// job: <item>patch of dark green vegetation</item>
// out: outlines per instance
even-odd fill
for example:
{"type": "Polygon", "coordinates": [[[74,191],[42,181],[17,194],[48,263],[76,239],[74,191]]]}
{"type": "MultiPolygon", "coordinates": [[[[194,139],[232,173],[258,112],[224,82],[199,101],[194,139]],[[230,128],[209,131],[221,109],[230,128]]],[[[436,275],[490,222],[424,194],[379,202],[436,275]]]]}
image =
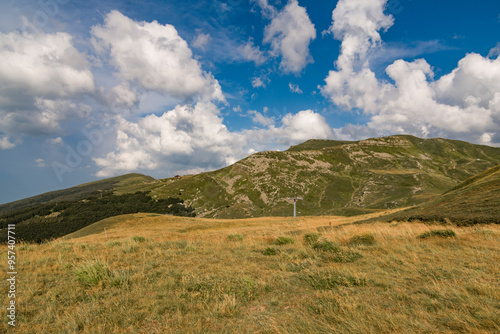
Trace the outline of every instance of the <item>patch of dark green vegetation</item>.
{"type": "MultiPolygon", "coordinates": [[[[8,224],[16,224],[16,232],[18,239],[27,242],[41,242],[66,235],[103,219],[118,215],[145,212],[168,214],[191,217],[195,216],[194,209],[183,204],[183,200],[177,198],[159,199],[154,199],[146,192],[137,192],[133,194],[114,195],[112,191],[96,193],[82,200],[45,204],[0,215],[0,228],[6,228],[8,224]]],[[[3,232],[0,236],[0,243],[5,243],[8,237],[3,232]]]]}
{"type": "Polygon", "coordinates": [[[136,242],[137,242],[141,243],[146,241],[146,239],[144,237],[140,236],[134,236],[132,239],[136,242]]]}
{"type": "Polygon", "coordinates": [[[317,243],[318,242],[321,235],[322,234],[316,233],[308,233],[304,235],[303,239],[306,244],[311,246],[317,243]]]}
{"type": "Polygon", "coordinates": [[[434,230],[421,234],[416,238],[423,239],[424,239],[432,237],[438,237],[445,238],[456,237],[456,233],[453,230],[449,229],[444,229],[442,230],[434,230]]]}
{"type": "Polygon", "coordinates": [[[300,278],[310,284],[314,289],[321,290],[331,290],[340,287],[355,287],[364,286],[367,284],[366,279],[350,275],[346,275],[333,270],[325,270],[321,271],[316,271],[311,272],[300,275],[300,278]]]}
{"type": "Polygon", "coordinates": [[[276,238],[273,243],[275,245],[277,245],[282,246],[280,245],[294,244],[294,239],[287,237],[281,236],[277,238],[276,238]]]}
{"type": "Polygon", "coordinates": [[[367,234],[356,235],[350,238],[348,245],[366,245],[368,246],[373,245],[377,242],[374,235],[370,233],[365,233],[367,234]]]}
{"type": "Polygon", "coordinates": [[[328,262],[347,263],[351,263],[356,261],[361,258],[363,258],[361,254],[353,251],[344,249],[339,245],[328,240],[324,239],[320,239],[311,245],[314,250],[319,253],[319,255],[324,261],[328,262]]]}
{"type": "Polygon", "coordinates": [[[242,241],[244,239],[242,235],[240,234],[231,234],[227,236],[227,239],[231,241],[242,241]]]}
{"type": "Polygon", "coordinates": [[[317,251],[326,252],[340,252],[341,250],[340,246],[337,244],[332,242],[325,239],[322,239],[312,244],[312,248],[317,251]]]}
{"type": "Polygon", "coordinates": [[[273,247],[267,247],[262,253],[262,254],[267,256],[271,256],[279,254],[280,251],[277,249],[273,247]]]}

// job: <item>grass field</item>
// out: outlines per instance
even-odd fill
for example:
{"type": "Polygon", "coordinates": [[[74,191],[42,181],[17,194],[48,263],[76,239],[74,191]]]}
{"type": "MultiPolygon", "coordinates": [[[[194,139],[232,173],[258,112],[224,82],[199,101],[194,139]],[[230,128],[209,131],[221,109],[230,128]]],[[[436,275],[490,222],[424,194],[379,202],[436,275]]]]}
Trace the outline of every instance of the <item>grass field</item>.
{"type": "MultiPolygon", "coordinates": [[[[261,218],[237,220],[215,220],[154,215],[144,213],[109,219],[70,236],[44,244],[17,244],[17,333],[476,333],[500,333],[500,225],[479,225],[472,227],[440,226],[417,223],[382,223],[344,225],[360,219],[343,217],[261,218]]],[[[8,302],[7,293],[3,293],[2,306],[8,302]]],[[[5,315],[2,329],[9,330],[5,315]]]]}

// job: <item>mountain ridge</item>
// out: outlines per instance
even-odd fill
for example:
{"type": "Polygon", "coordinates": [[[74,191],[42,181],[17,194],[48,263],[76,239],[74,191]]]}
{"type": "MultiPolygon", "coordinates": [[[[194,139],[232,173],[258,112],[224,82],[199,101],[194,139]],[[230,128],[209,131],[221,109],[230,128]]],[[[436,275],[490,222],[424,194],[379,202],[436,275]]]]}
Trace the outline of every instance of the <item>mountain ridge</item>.
{"type": "Polygon", "coordinates": [[[177,195],[197,210],[198,217],[227,218],[290,215],[291,202],[285,199],[297,195],[305,197],[297,205],[300,214],[309,215],[341,214],[349,215],[405,206],[421,203],[450,189],[466,179],[500,163],[500,148],[496,148],[459,141],[439,138],[425,139],[404,135],[368,139],[355,142],[346,142],[322,140],[312,140],[293,146],[287,151],[270,151],[256,153],[227,167],[212,172],[155,181],[162,185],[150,190],[158,197],[177,195]]]}
{"type": "MultiPolygon", "coordinates": [[[[354,215],[420,204],[451,189],[467,179],[490,168],[500,164],[500,148],[441,138],[424,139],[408,135],[396,135],[355,141],[321,140],[313,139],[291,147],[285,151],[266,151],[253,154],[229,166],[214,171],[193,175],[188,175],[156,180],[151,177],[134,173],[90,183],[59,191],[59,195],[71,195],[71,191],[85,189],[91,191],[111,189],[116,195],[146,191],[155,199],[180,198],[188,206],[194,208],[197,216],[209,218],[240,218],[266,216],[287,216],[291,214],[292,202],[286,199],[297,195],[304,198],[297,203],[298,215],[354,215]]],[[[14,205],[37,205],[32,203],[34,197],[0,206],[0,214],[14,205]]],[[[46,197],[53,192],[39,195],[45,202],[58,200],[46,197]]]]}
{"type": "Polygon", "coordinates": [[[117,189],[135,184],[154,181],[155,179],[149,176],[137,173],[130,173],[123,175],[114,177],[85,183],[68,188],[48,192],[0,205],[0,214],[6,213],[10,211],[27,208],[48,203],[82,199],[97,191],[103,191],[113,189],[117,189]]]}

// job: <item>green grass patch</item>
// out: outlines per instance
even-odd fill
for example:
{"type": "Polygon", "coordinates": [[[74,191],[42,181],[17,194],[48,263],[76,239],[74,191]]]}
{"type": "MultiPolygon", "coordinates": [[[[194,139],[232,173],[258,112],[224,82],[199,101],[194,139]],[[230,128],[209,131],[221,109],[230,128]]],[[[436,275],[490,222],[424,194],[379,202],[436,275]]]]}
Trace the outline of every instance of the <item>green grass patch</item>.
{"type": "Polygon", "coordinates": [[[144,237],[140,236],[134,236],[132,239],[136,242],[137,242],[141,243],[146,241],[146,239],[144,237]]]}
{"type": "Polygon", "coordinates": [[[267,247],[262,253],[262,254],[267,256],[271,256],[279,254],[280,251],[277,249],[273,247],[267,247]]]}
{"type": "Polygon", "coordinates": [[[323,240],[319,240],[312,245],[312,248],[317,251],[324,252],[339,252],[341,249],[339,245],[325,239],[321,239],[323,240]]]}
{"type": "Polygon", "coordinates": [[[244,238],[243,237],[241,234],[231,234],[227,236],[227,239],[231,241],[243,241],[244,238]]]}
{"type": "Polygon", "coordinates": [[[321,235],[322,234],[316,233],[308,233],[303,236],[304,243],[311,246],[317,243],[318,242],[321,235]]]}
{"type": "Polygon", "coordinates": [[[456,233],[453,230],[449,229],[445,229],[441,230],[434,230],[427,232],[423,233],[416,237],[419,239],[424,239],[432,237],[438,237],[445,238],[456,237],[456,233]]]}
{"type": "Polygon", "coordinates": [[[277,238],[276,238],[273,243],[275,245],[277,245],[282,246],[280,245],[294,244],[294,239],[287,237],[281,236],[277,238]]]}
{"type": "Polygon", "coordinates": [[[347,243],[350,245],[365,245],[370,246],[368,245],[373,245],[377,242],[374,235],[370,233],[365,233],[367,234],[356,235],[350,238],[349,242],[347,243]]]}
{"type": "Polygon", "coordinates": [[[340,287],[352,287],[365,286],[367,283],[365,278],[362,278],[351,275],[347,275],[333,270],[317,270],[315,271],[310,271],[300,276],[300,278],[310,284],[314,289],[319,290],[331,290],[340,287]]]}

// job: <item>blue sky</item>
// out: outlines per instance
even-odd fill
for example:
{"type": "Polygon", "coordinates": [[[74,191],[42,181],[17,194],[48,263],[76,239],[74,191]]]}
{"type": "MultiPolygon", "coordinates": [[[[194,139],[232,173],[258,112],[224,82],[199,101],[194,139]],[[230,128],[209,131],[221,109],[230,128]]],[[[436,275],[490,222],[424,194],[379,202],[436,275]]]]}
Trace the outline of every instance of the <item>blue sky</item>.
{"type": "Polygon", "coordinates": [[[472,1],[384,0],[299,1],[293,0],[146,1],[6,0],[0,6],[0,203],[111,176],[132,172],[141,172],[158,178],[207,171],[223,167],[257,151],[282,150],[311,138],[351,140],[402,133],[428,138],[443,137],[496,146],[500,145],[500,4],[497,0],[472,1]]]}

